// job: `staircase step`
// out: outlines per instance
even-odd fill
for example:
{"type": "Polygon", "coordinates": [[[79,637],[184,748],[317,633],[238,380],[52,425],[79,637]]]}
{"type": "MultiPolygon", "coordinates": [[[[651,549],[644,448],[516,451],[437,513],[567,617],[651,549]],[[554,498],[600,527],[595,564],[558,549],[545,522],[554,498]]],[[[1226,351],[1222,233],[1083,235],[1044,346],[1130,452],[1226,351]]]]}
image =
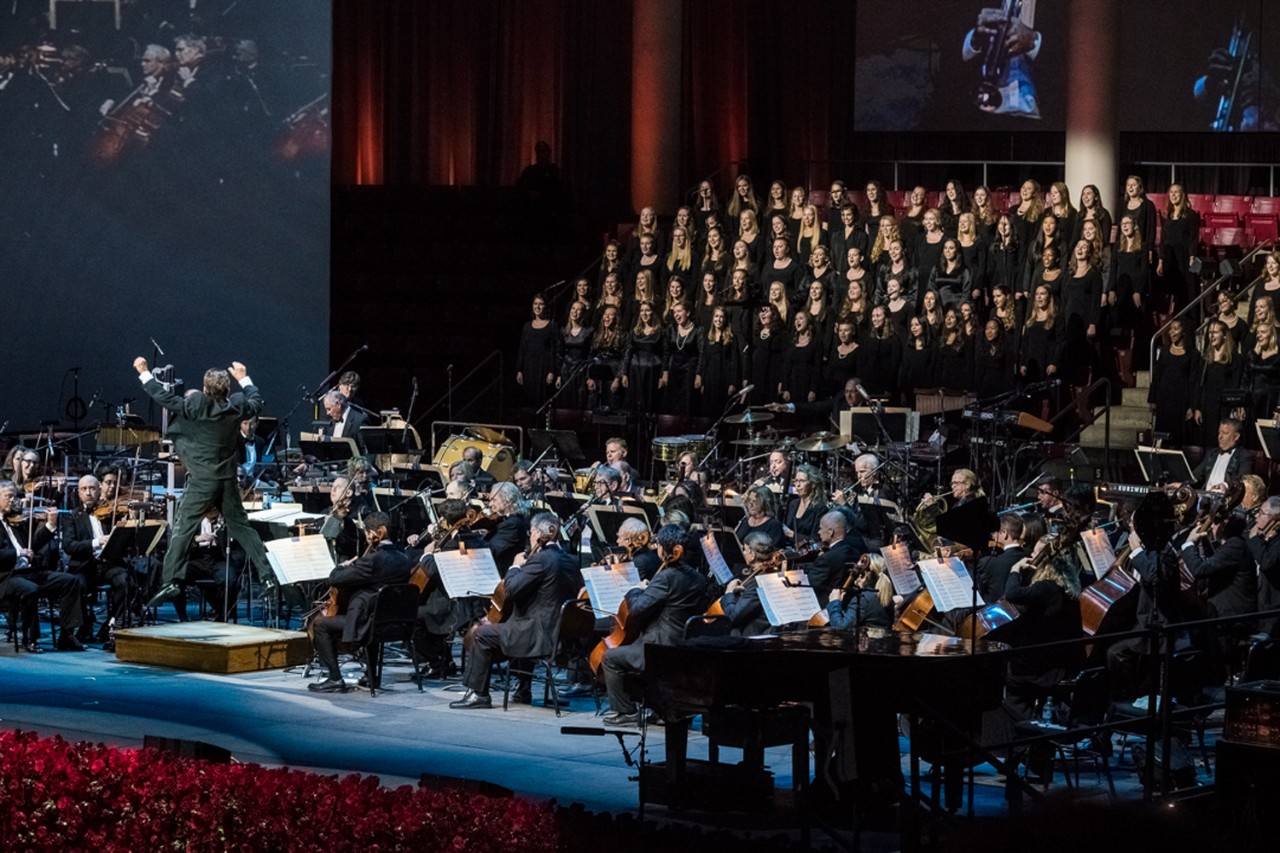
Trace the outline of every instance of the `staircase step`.
{"type": "Polygon", "coordinates": [[[1136,387],[1144,389],[1150,387],[1151,376],[1150,371],[1144,371],[1135,371],[1135,377],[1136,387]]]}
{"type": "MultiPolygon", "coordinates": [[[[1140,406],[1119,405],[1112,406],[1110,416],[1113,433],[1119,429],[1145,429],[1150,427],[1152,418],[1149,408],[1144,404],[1140,406]]],[[[1105,422],[1104,408],[1095,409],[1095,424],[1101,424],[1105,422]]]]}
{"type": "Polygon", "coordinates": [[[1122,405],[1128,407],[1146,407],[1149,388],[1144,387],[1122,388],[1122,405]]]}
{"type": "MultiPolygon", "coordinates": [[[[1122,449],[1131,449],[1137,446],[1137,430],[1129,427],[1118,427],[1113,420],[1110,437],[1110,446],[1111,450],[1122,449]]],[[[1104,422],[1100,420],[1086,428],[1079,437],[1079,444],[1086,448],[1103,448],[1106,444],[1106,435],[1104,422]]]]}

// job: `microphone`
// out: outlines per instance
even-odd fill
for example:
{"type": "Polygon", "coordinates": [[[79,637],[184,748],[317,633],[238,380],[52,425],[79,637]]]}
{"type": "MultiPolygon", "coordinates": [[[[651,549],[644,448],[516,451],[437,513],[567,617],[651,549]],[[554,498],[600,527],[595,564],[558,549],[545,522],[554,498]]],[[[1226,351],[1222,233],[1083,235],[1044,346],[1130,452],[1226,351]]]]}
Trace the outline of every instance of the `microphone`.
{"type": "Polygon", "coordinates": [[[412,387],[415,394],[418,392],[418,381],[415,375],[411,380],[412,382],[412,387]]]}
{"type": "Polygon", "coordinates": [[[164,357],[166,354],[153,337],[149,338],[157,352],[159,356],[164,357]]]}
{"type": "Polygon", "coordinates": [[[749,384],[743,388],[735,395],[740,402],[746,399],[747,395],[754,389],[755,383],[749,384]]]}
{"type": "Polygon", "coordinates": [[[360,347],[359,351],[368,351],[369,347],[369,343],[365,343],[360,347]]]}
{"type": "Polygon", "coordinates": [[[869,402],[871,401],[871,396],[869,393],[861,383],[855,383],[854,386],[859,395],[865,400],[869,402]]]}

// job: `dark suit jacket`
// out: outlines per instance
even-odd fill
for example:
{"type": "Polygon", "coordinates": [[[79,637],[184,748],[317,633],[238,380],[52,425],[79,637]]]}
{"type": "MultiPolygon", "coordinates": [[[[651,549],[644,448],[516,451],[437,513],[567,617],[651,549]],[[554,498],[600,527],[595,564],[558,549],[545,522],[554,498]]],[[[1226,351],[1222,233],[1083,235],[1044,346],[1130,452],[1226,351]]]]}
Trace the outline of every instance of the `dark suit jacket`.
{"type": "MultiPolygon", "coordinates": [[[[1231,452],[1231,457],[1227,464],[1225,478],[1227,483],[1233,483],[1248,473],[1248,453],[1244,447],[1237,445],[1231,452]]],[[[1215,447],[1207,451],[1200,463],[1192,473],[1194,481],[1202,486],[1207,480],[1222,453],[1220,449],[1215,447]]]]}
{"type": "Polygon", "coordinates": [[[736,633],[741,636],[749,636],[768,633],[772,627],[768,620],[759,597],[758,585],[755,576],[745,582],[739,595],[727,594],[720,598],[721,607],[736,633]]]}
{"type": "Polygon", "coordinates": [[[1208,613],[1209,617],[1247,614],[1257,611],[1257,583],[1256,564],[1243,537],[1234,536],[1215,546],[1212,555],[1207,558],[1201,555],[1198,548],[1184,546],[1181,552],[1184,561],[1194,578],[1207,580],[1208,613]]]}
{"type": "MultiPolygon", "coordinates": [[[[345,419],[343,438],[350,438],[354,440],[359,454],[364,455],[367,451],[361,429],[367,422],[367,416],[364,412],[349,406],[345,419]]],[[[322,429],[322,434],[332,436],[336,425],[332,422],[322,429]]]]}
{"type": "Polygon", "coordinates": [[[820,604],[825,604],[830,594],[831,590],[842,585],[849,570],[866,550],[865,543],[859,535],[852,534],[834,543],[815,560],[806,566],[806,574],[820,604]]]}
{"type": "Polygon", "coordinates": [[[631,590],[627,595],[629,625],[641,627],[634,644],[641,646],[647,643],[672,644],[683,638],[685,622],[692,616],[704,613],[707,605],[705,581],[694,568],[683,562],[675,562],[658,572],[646,588],[631,590]]]}
{"type": "Polygon", "coordinates": [[[239,423],[260,413],[263,407],[263,400],[256,387],[250,385],[232,394],[226,402],[219,403],[199,391],[184,397],[177,396],[153,379],[143,384],[144,392],[174,416],[173,431],[176,447],[190,475],[198,480],[235,479],[239,423]]]}
{"type": "Polygon", "coordinates": [[[386,542],[368,554],[358,558],[352,563],[335,567],[330,576],[330,584],[335,587],[352,591],[342,638],[344,642],[363,644],[368,640],[372,625],[373,607],[377,593],[383,586],[408,583],[412,565],[409,558],[391,544],[386,542]]]}
{"type": "MultiPolygon", "coordinates": [[[[1257,565],[1259,577],[1258,600],[1258,609],[1262,611],[1280,609],[1280,537],[1274,536],[1267,542],[1257,536],[1253,536],[1248,541],[1250,552],[1257,565]]],[[[1280,619],[1272,618],[1260,625],[1259,630],[1275,635],[1274,630],[1280,619]]]]}
{"type": "Polygon", "coordinates": [[[96,569],[96,559],[93,553],[93,529],[88,515],[81,504],[62,525],[63,549],[69,557],[69,571],[90,576],[96,569]]]}
{"type": "Polygon", "coordinates": [[[1130,565],[1140,582],[1136,624],[1140,629],[1179,621],[1181,605],[1178,558],[1173,549],[1168,547],[1159,553],[1145,549],[1133,555],[1130,565]]]}
{"type": "MultiPolygon", "coordinates": [[[[6,534],[0,537],[0,585],[7,581],[10,576],[14,574],[17,562],[17,551],[13,548],[9,536],[6,534]]],[[[30,550],[37,555],[36,560],[39,561],[39,552],[53,540],[53,533],[43,524],[37,524],[32,535],[30,550]]],[[[19,543],[26,542],[27,528],[21,524],[12,528],[19,543]]]]}
{"type": "Polygon", "coordinates": [[[983,601],[988,604],[994,603],[1003,597],[1008,576],[1013,565],[1027,555],[1026,551],[1019,545],[1003,551],[999,554],[983,558],[979,563],[977,570],[979,585],[979,593],[983,601]]]}
{"type": "Polygon", "coordinates": [[[577,595],[582,585],[582,578],[576,560],[556,543],[542,547],[520,567],[511,567],[504,580],[508,600],[512,602],[512,616],[501,624],[503,653],[512,658],[541,657],[554,652],[554,637],[562,604],[577,595]]]}
{"type": "Polygon", "coordinates": [[[504,577],[515,557],[527,545],[529,537],[529,521],[524,515],[514,514],[502,519],[488,537],[487,544],[491,550],[500,575],[504,577]]]}

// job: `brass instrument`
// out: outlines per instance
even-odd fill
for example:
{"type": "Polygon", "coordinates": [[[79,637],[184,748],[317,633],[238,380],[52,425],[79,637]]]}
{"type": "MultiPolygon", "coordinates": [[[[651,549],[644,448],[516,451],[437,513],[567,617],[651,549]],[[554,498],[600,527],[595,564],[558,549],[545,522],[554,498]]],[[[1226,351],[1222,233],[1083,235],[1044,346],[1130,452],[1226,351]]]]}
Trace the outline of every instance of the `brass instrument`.
{"type": "Polygon", "coordinates": [[[931,552],[935,551],[938,537],[937,528],[937,517],[947,512],[949,508],[947,499],[942,496],[930,496],[921,500],[912,513],[909,523],[912,529],[920,543],[922,551],[931,552]]]}
{"type": "Polygon", "coordinates": [[[1008,82],[1009,59],[1006,42],[1014,21],[1020,18],[1022,10],[1022,0],[1003,0],[1002,7],[1003,18],[985,48],[981,66],[982,79],[975,94],[975,105],[984,112],[996,112],[1004,101],[999,89],[1008,82]]]}

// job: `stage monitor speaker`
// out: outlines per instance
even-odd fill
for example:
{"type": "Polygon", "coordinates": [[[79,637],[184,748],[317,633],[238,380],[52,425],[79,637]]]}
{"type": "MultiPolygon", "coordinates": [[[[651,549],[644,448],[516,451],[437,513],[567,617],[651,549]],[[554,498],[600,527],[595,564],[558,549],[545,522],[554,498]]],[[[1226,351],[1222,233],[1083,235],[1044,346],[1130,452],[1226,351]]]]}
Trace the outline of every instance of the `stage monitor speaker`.
{"type": "Polygon", "coordinates": [[[182,758],[203,760],[218,763],[231,763],[232,755],[229,750],[215,745],[199,741],[149,735],[145,735],[143,744],[144,748],[154,748],[166,753],[182,758]]]}
{"type": "Polygon", "coordinates": [[[422,773],[420,779],[420,786],[431,788],[456,791],[471,794],[477,794],[493,798],[510,798],[514,796],[514,790],[483,780],[474,780],[436,774],[422,773]]]}
{"type": "Polygon", "coordinates": [[[1239,260],[1224,259],[1219,262],[1218,271],[1219,277],[1233,278],[1243,271],[1239,260]]]}

